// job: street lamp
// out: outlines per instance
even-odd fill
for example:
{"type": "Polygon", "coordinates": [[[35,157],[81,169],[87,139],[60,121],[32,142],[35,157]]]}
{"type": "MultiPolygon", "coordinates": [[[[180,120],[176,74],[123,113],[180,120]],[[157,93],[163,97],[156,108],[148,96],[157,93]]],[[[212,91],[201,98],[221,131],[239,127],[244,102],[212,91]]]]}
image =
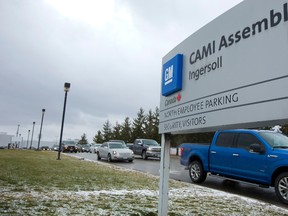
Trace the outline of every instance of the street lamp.
{"type": "Polygon", "coordinates": [[[31,136],[30,149],[32,149],[32,145],[33,139],[34,130],[35,122],[33,122],[32,135],[31,136]]]}
{"type": "Polygon", "coordinates": [[[42,109],[42,116],[40,130],[38,142],[38,146],[37,150],[39,150],[40,144],[41,135],[42,131],[43,120],[45,111],[45,109],[42,109]]]}
{"type": "Polygon", "coordinates": [[[28,130],[28,135],[27,142],[26,149],[28,149],[28,145],[29,141],[30,130],[28,130]]]}
{"type": "MultiPolygon", "coordinates": [[[[16,145],[16,148],[20,148],[20,141],[17,139],[19,138],[17,138],[14,144],[16,145]]],[[[16,133],[16,137],[18,137],[20,124],[19,123],[17,129],[16,133]]],[[[20,134],[20,136],[21,136],[21,135],[20,134]]],[[[21,145],[21,147],[22,147],[22,146],[21,145]]]]}
{"type": "Polygon", "coordinates": [[[64,90],[65,94],[64,101],[63,111],[62,120],[61,129],[59,143],[58,156],[57,160],[61,160],[60,156],[62,149],[62,140],[63,130],[64,124],[65,114],[66,106],[67,94],[70,88],[70,83],[65,83],[64,86],[64,90]]]}
{"type": "Polygon", "coordinates": [[[20,124],[19,123],[17,129],[16,133],[16,137],[18,137],[20,124]]]}

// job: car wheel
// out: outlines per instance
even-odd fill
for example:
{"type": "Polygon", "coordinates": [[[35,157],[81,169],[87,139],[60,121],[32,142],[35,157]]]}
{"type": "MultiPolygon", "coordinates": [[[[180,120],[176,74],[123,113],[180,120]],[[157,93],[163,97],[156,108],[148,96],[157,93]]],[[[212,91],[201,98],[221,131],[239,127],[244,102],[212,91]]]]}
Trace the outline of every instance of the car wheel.
{"type": "Polygon", "coordinates": [[[132,161],[133,163],[133,159],[127,161],[131,163],[132,161]]]}
{"type": "Polygon", "coordinates": [[[108,162],[111,162],[112,161],[111,156],[109,153],[107,157],[108,162]]]}
{"type": "Polygon", "coordinates": [[[147,156],[146,151],[143,151],[142,154],[142,159],[146,160],[147,158],[147,156]]]}
{"type": "Polygon", "coordinates": [[[97,160],[101,160],[101,158],[99,152],[97,152],[97,160]]]}
{"type": "Polygon", "coordinates": [[[275,191],[277,196],[283,203],[288,204],[288,172],[285,172],[281,174],[276,178],[275,185],[275,191]]]}
{"type": "Polygon", "coordinates": [[[198,161],[192,161],[192,162],[189,167],[189,174],[192,181],[192,182],[196,183],[200,183],[204,182],[207,176],[207,174],[204,170],[202,164],[198,161]]]}

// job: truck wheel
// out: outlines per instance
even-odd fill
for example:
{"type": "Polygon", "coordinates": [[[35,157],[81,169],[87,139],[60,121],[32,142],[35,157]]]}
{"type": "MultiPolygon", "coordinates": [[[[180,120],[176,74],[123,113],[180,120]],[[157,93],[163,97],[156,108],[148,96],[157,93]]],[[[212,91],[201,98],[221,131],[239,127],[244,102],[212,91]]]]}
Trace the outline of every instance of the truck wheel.
{"type": "Polygon", "coordinates": [[[207,173],[205,172],[201,163],[197,161],[192,161],[192,162],[189,167],[189,173],[191,180],[195,183],[200,183],[204,182],[207,176],[207,173]]]}
{"type": "Polygon", "coordinates": [[[275,185],[275,191],[277,196],[283,203],[288,204],[288,172],[285,172],[281,174],[276,178],[275,185]]]}
{"type": "Polygon", "coordinates": [[[147,156],[146,151],[143,151],[142,154],[142,159],[146,160],[147,158],[147,156]]]}

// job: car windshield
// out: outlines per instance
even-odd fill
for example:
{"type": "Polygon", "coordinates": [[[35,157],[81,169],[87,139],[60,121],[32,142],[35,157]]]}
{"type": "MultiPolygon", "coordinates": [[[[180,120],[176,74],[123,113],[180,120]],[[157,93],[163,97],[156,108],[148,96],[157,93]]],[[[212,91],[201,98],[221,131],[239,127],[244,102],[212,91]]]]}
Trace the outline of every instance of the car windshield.
{"type": "Polygon", "coordinates": [[[143,144],[151,146],[159,146],[159,144],[154,140],[143,140],[143,144]]]}
{"type": "Polygon", "coordinates": [[[259,134],[271,147],[276,148],[288,148],[288,137],[280,133],[274,132],[259,132],[259,134]]]}
{"type": "Polygon", "coordinates": [[[73,141],[63,141],[63,144],[70,145],[74,145],[77,144],[73,141]]]}
{"type": "Polygon", "coordinates": [[[125,144],[125,141],[121,140],[110,140],[110,142],[115,142],[125,144]]]}
{"type": "Polygon", "coordinates": [[[115,149],[124,148],[122,144],[120,143],[110,143],[109,146],[110,149],[115,149]]]}

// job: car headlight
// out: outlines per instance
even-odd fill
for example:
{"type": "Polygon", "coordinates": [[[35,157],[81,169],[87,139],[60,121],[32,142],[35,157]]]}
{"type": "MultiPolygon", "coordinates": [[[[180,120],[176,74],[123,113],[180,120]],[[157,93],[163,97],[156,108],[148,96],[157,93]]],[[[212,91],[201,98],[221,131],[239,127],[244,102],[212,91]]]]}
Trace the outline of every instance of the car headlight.
{"type": "Polygon", "coordinates": [[[117,154],[117,151],[113,151],[112,154],[115,155],[117,154]]]}
{"type": "Polygon", "coordinates": [[[148,147],[147,150],[151,151],[153,149],[150,147],[148,147]]]}

